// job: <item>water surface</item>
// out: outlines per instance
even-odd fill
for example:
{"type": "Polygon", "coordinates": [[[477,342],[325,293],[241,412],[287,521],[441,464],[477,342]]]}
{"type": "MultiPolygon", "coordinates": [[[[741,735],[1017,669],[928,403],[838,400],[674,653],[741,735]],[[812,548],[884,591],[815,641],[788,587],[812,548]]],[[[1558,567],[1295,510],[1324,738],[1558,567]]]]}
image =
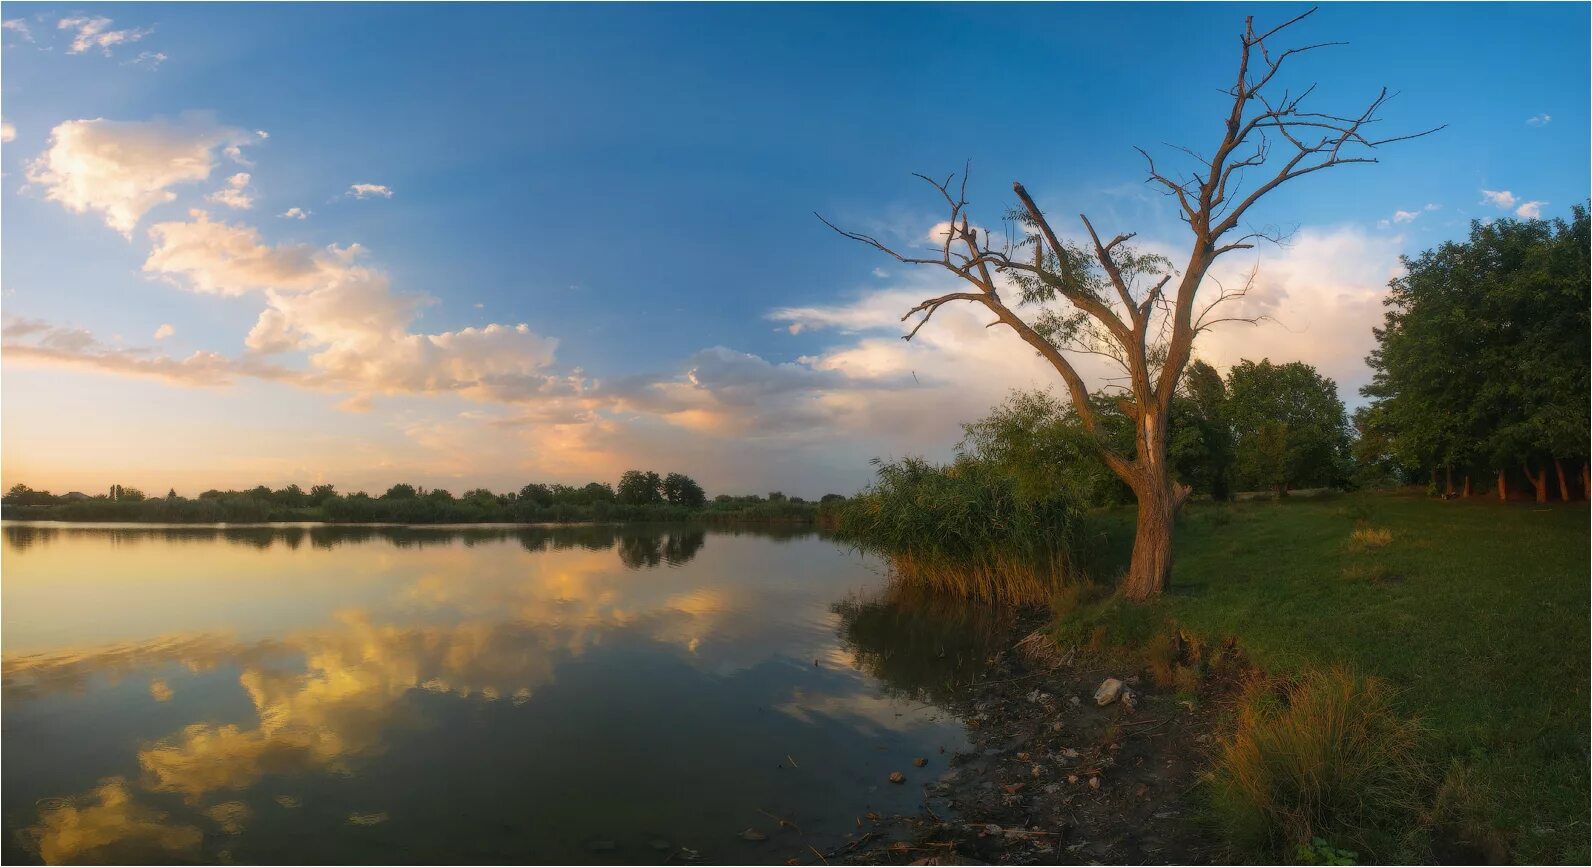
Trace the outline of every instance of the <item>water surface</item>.
{"type": "Polygon", "coordinates": [[[370,528],[311,525],[234,528],[70,525],[7,522],[3,542],[3,852],[10,862],[380,862],[407,861],[682,862],[693,852],[710,861],[781,863],[836,844],[864,812],[915,812],[927,783],[964,742],[961,726],[932,704],[937,689],[980,665],[986,648],[946,640],[940,615],[905,615],[880,597],[880,564],[816,534],[721,531],[687,527],[370,528]],[[886,782],[894,769],[908,773],[907,786],[886,782]],[[741,839],[749,827],[769,840],[741,839]]]}

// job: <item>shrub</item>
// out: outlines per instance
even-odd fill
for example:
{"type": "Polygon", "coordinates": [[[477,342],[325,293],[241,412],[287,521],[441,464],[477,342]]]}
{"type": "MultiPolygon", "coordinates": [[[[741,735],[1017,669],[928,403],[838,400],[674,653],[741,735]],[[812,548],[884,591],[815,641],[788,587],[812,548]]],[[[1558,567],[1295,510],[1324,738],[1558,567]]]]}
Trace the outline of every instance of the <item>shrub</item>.
{"type": "Polygon", "coordinates": [[[1255,677],[1246,685],[1238,702],[1236,731],[1219,746],[1208,780],[1213,817],[1230,842],[1261,855],[1294,851],[1317,838],[1376,857],[1391,857],[1405,844],[1431,791],[1431,777],[1421,758],[1422,730],[1418,722],[1398,715],[1393,705],[1393,691],[1379,678],[1357,676],[1343,667],[1309,672],[1293,680],[1255,677]]]}
{"type": "Polygon", "coordinates": [[[1073,575],[1072,556],[1082,512],[1064,490],[1033,491],[1023,489],[1014,477],[987,461],[964,456],[949,466],[936,466],[916,457],[880,466],[875,484],[844,505],[837,519],[840,537],[890,557],[898,580],[935,587],[965,596],[1024,604],[1042,604],[1073,575]]]}

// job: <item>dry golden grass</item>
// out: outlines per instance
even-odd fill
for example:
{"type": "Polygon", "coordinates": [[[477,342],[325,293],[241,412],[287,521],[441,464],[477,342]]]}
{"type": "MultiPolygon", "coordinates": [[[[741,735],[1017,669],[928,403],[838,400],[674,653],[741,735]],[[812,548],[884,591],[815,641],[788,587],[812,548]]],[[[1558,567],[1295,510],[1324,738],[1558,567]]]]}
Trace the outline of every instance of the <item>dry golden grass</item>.
{"type": "Polygon", "coordinates": [[[1370,550],[1383,548],[1392,542],[1392,534],[1390,530],[1371,526],[1362,522],[1353,529],[1350,539],[1350,547],[1356,550],[1370,550]]]}
{"type": "Polygon", "coordinates": [[[1430,797],[1433,781],[1421,758],[1423,731],[1418,723],[1395,712],[1392,690],[1380,679],[1355,675],[1342,667],[1314,671],[1292,680],[1257,676],[1246,685],[1238,704],[1237,728],[1220,746],[1209,778],[1214,813],[1230,841],[1251,852],[1285,852],[1316,837],[1374,858],[1396,857],[1430,797]]]}
{"type": "Polygon", "coordinates": [[[899,581],[963,597],[1022,605],[1040,605],[1048,603],[1056,593],[1068,584],[1069,571],[1057,557],[1038,563],[1018,556],[997,554],[975,563],[959,563],[919,557],[908,552],[889,557],[894,578],[899,581]]]}
{"type": "Polygon", "coordinates": [[[1176,636],[1169,632],[1160,632],[1150,639],[1143,649],[1145,664],[1154,683],[1162,687],[1169,687],[1174,684],[1180,659],[1180,650],[1176,636]]]}

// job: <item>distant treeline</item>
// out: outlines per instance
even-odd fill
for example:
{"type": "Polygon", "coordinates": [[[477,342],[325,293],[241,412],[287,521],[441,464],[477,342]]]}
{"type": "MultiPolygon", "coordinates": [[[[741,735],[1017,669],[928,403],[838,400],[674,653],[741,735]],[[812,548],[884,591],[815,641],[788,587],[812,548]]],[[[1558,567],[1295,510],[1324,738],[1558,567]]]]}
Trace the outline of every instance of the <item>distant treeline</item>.
{"type": "Polygon", "coordinates": [[[832,493],[815,502],[773,491],[767,495],[720,495],[709,500],[699,484],[683,474],[634,470],[625,472],[617,485],[595,482],[583,486],[531,483],[514,492],[498,493],[479,487],[457,496],[447,490],[399,483],[377,497],[362,491],[341,494],[330,484],[314,485],[307,491],[295,484],[274,490],[264,485],[247,490],[208,490],[191,499],[171,490],[163,497],[152,497],[135,488],[114,485],[94,496],[78,492],[59,495],[14,484],[1,500],[5,518],[31,520],[160,522],[167,523],[236,523],[314,521],[338,523],[541,523],[697,520],[715,522],[779,523],[825,523],[844,497],[832,493]]]}

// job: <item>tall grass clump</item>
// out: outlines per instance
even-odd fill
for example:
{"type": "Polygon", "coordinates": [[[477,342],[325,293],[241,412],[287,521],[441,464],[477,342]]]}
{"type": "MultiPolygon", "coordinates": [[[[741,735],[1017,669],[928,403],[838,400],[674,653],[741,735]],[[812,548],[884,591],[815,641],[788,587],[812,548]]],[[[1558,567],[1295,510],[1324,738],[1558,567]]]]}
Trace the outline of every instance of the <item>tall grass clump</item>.
{"type": "Polygon", "coordinates": [[[1359,854],[1360,860],[1400,858],[1430,800],[1433,781],[1423,759],[1421,725],[1395,711],[1392,689],[1383,681],[1336,667],[1309,672],[1294,679],[1257,677],[1248,683],[1238,701],[1236,728],[1230,739],[1220,744],[1208,778],[1213,818],[1232,844],[1258,857],[1292,853],[1318,839],[1359,854]]]}
{"type": "Polygon", "coordinates": [[[1012,476],[986,461],[964,455],[950,465],[936,466],[916,457],[881,465],[874,485],[847,503],[839,515],[837,531],[842,538],[888,557],[898,580],[974,598],[1018,604],[1043,604],[1071,578],[1081,513],[1072,497],[1060,488],[1041,493],[1027,493],[1012,476]]]}

